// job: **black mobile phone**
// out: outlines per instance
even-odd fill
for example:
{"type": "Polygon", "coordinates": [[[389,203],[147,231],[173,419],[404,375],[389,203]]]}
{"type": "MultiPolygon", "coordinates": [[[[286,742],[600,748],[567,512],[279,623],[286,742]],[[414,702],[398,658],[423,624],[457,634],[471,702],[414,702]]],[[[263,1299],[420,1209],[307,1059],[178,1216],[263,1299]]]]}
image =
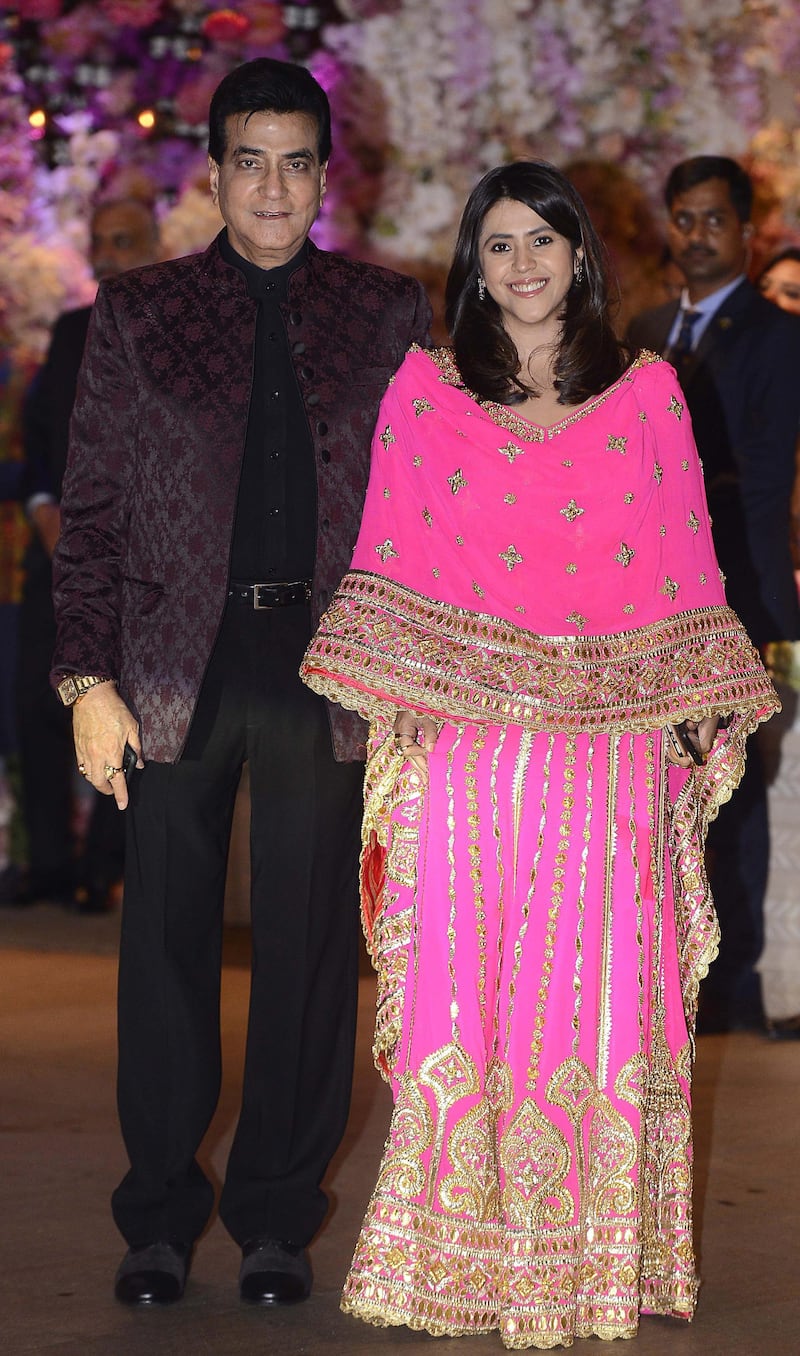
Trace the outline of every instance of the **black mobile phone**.
{"type": "Polygon", "coordinates": [[[131,775],[137,764],[138,756],[136,752],[126,740],[123,751],[122,770],[127,785],[130,781],[131,775]]]}
{"type": "Polygon", "coordinates": [[[684,721],[674,726],[673,727],[676,737],[684,753],[688,755],[696,765],[701,766],[704,764],[704,757],[701,751],[691,738],[684,721]]]}

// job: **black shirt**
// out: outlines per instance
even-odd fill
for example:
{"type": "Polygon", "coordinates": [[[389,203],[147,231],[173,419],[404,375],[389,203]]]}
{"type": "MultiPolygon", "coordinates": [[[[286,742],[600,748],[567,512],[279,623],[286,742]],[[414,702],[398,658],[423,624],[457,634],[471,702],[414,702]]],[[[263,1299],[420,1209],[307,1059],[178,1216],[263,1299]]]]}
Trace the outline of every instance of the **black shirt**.
{"type": "Polygon", "coordinates": [[[249,296],[258,300],[251,397],[231,548],[230,579],[239,582],[286,582],[312,578],[316,541],[316,472],[311,434],[290,355],[289,342],[279,304],[288,301],[288,281],[292,273],[307,261],[308,249],[306,243],[289,262],[266,271],[236,253],[223,230],[218,242],[223,260],[243,272],[249,296]]]}

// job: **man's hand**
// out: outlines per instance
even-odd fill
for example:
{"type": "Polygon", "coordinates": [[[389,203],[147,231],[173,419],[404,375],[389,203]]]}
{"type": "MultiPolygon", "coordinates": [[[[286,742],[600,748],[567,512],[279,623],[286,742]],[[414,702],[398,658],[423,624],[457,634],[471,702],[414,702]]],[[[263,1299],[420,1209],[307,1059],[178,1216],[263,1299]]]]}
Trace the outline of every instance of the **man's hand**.
{"type": "Polygon", "coordinates": [[[61,520],[61,514],[59,505],[53,502],[40,502],[32,511],[31,520],[49,558],[52,558],[60,534],[61,520]]]}
{"type": "Polygon", "coordinates": [[[123,750],[127,741],[138,755],[137,767],[144,767],[137,723],[118,693],[114,684],[108,681],[90,688],[73,706],[73,734],[79,770],[97,790],[106,795],[114,795],[119,809],[125,809],[128,803],[128,789],[122,772],[123,750]]]}
{"type": "Polygon", "coordinates": [[[428,784],[428,771],[427,762],[428,754],[434,750],[438,737],[438,730],[435,722],[432,718],[404,709],[397,712],[394,724],[394,739],[397,750],[409,761],[413,764],[420,776],[423,786],[428,784]]]}

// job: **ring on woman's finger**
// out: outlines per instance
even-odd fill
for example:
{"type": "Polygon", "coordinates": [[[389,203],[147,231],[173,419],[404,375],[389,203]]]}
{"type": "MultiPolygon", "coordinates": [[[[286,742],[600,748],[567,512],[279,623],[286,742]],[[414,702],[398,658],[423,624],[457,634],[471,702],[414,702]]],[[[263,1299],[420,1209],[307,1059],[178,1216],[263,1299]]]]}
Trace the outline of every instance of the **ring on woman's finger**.
{"type": "Polygon", "coordinates": [[[107,763],[104,767],[104,774],[107,780],[111,781],[115,775],[116,775],[124,770],[120,767],[116,767],[107,763]]]}

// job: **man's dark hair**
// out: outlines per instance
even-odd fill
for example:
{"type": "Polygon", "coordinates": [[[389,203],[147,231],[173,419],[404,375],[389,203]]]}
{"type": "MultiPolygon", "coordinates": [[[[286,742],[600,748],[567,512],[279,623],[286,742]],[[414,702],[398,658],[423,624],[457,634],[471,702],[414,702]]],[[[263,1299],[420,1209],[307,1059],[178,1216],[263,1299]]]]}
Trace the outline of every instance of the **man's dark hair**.
{"type": "Polygon", "coordinates": [[[484,219],[491,208],[501,200],[517,201],[529,207],[570,243],[574,251],[583,246],[583,280],[572,284],[565,298],[562,335],[554,369],[559,403],[576,404],[602,391],[620,376],[629,362],[628,352],[615,336],[610,314],[608,267],[605,252],[578,192],[560,171],[544,161],[518,161],[490,170],[475,187],[464,209],[446,288],[446,319],[459,369],[467,387],[481,399],[516,405],[535,392],[531,382],[518,375],[519,355],[503,324],[500,309],[488,293],[480,301],[477,282],[480,271],[480,240],[484,219]]]}
{"type": "Polygon", "coordinates": [[[215,91],[210,104],[208,153],[219,166],[223,163],[226,147],[226,120],[233,115],[269,112],[280,114],[299,113],[310,115],[316,122],[318,131],[318,151],[320,162],[324,164],[331,154],[331,128],[330,105],[323,89],[307,69],[299,65],[270,58],[258,58],[237,67],[225,76],[215,91]]]}
{"type": "Polygon", "coordinates": [[[753,202],[753,184],[747,172],[734,160],[725,156],[702,155],[690,158],[679,163],[672,170],[665,184],[665,199],[667,208],[671,210],[674,198],[711,179],[720,179],[728,183],[731,202],[740,221],[746,224],[750,219],[753,202]]]}

